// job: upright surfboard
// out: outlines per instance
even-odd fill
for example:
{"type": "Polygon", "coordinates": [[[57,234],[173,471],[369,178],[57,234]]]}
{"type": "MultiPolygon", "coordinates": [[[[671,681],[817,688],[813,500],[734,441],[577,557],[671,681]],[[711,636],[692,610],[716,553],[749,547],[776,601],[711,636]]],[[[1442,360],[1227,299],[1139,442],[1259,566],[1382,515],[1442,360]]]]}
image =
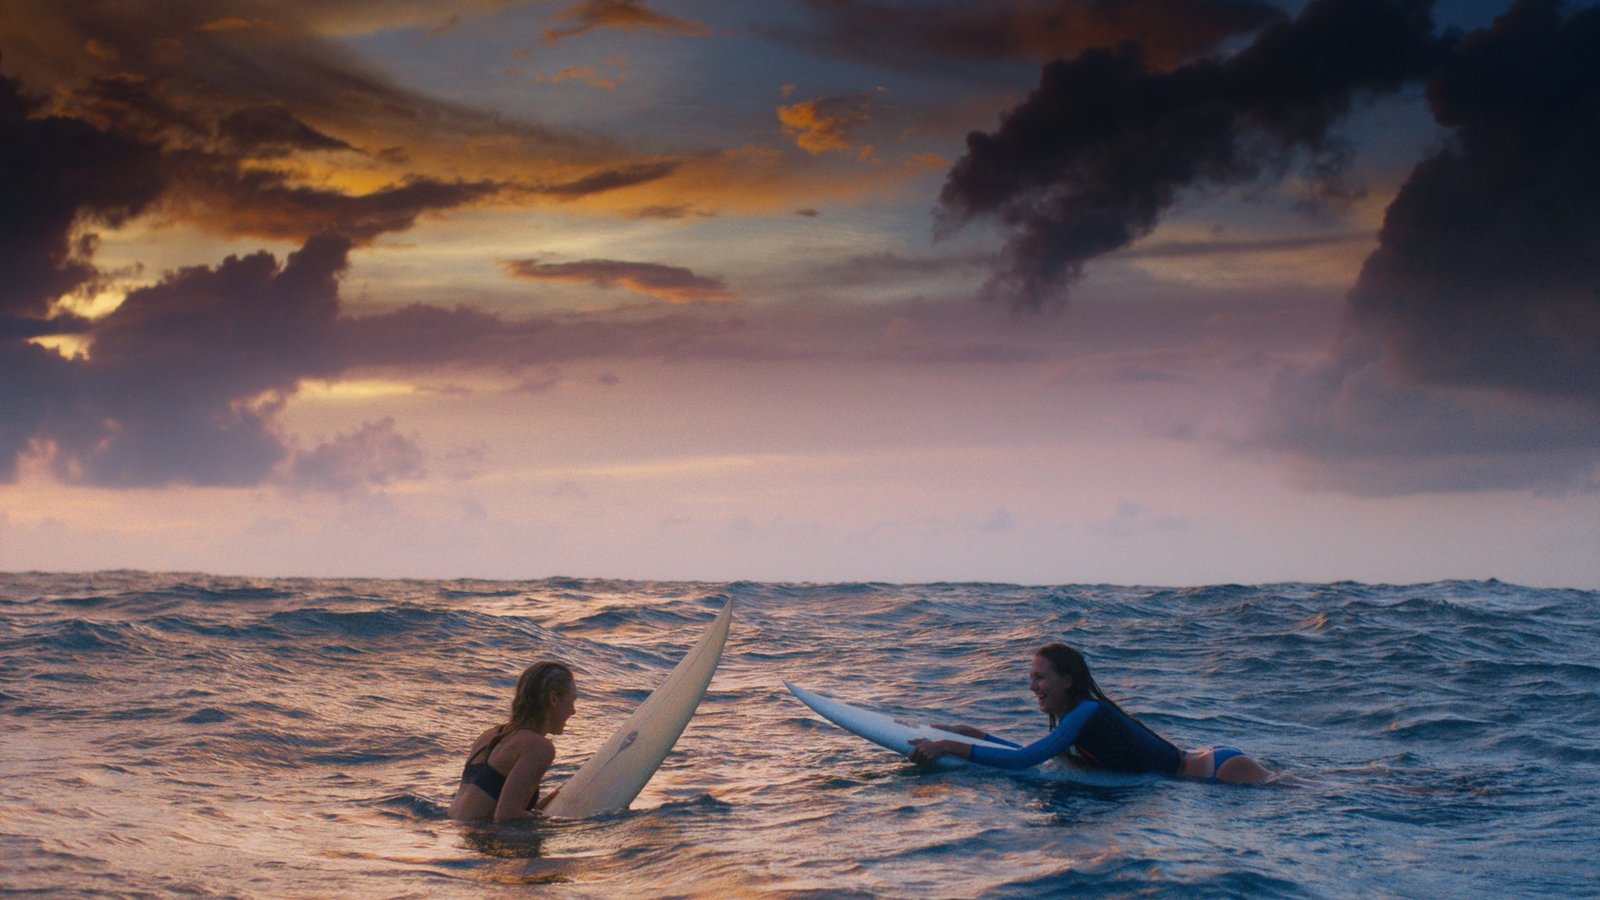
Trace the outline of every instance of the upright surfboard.
{"type": "Polygon", "coordinates": [[[720,659],[730,625],[732,603],[730,599],[707,628],[706,632],[661,684],[579,770],[562,787],[545,808],[546,814],[577,819],[605,811],[626,808],[644,787],[678,739],[702,699],[720,659]]]}
{"type": "MultiPolygon", "coordinates": [[[[929,740],[954,739],[974,745],[1004,748],[1003,745],[939,729],[929,724],[894,717],[884,713],[859,707],[809,691],[786,681],[785,685],[798,699],[827,720],[851,733],[905,756],[913,749],[912,741],[919,738],[929,740]]],[[[944,755],[935,760],[935,764],[946,767],[965,765],[967,761],[955,755],[944,755]]]]}

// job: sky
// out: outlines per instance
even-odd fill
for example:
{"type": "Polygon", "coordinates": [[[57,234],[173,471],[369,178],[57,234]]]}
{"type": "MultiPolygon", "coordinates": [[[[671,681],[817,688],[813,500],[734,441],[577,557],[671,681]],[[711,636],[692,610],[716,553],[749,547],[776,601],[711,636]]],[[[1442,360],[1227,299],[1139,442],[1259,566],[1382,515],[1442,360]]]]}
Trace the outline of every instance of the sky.
{"type": "Polygon", "coordinates": [[[691,0],[0,1],[0,571],[136,569],[266,576],[1187,584],[1494,578],[1533,586],[1600,587],[1600,7],[1542,0],[774,0],[745,4],[691,0]]]}

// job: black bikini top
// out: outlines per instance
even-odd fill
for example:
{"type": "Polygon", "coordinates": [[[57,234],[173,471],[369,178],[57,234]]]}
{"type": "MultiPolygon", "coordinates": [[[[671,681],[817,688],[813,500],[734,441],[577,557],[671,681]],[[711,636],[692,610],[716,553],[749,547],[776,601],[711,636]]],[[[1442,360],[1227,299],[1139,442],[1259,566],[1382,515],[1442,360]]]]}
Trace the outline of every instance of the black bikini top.
{"type": "MultiPolygon", "coordinates": [[[[491,766],[488,760],[496,745],[506,736],[502,733],[492,738],[488,744],[470,756],[462,771],[461,784],[473,784],[497,802],[504,788],[506,776],[491,766]],[[481,753],[482,759],[477,761],[481,753]]],[[[532,810],[539,799],[539,790],[536,788],[527,808],[532,810]]]]}

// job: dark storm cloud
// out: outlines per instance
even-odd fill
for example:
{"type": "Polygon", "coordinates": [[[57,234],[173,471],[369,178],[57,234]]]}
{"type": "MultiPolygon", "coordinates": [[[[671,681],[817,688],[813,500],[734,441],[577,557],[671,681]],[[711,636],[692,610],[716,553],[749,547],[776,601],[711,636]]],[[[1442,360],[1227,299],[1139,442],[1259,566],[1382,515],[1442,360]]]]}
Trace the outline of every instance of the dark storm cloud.
{"type": "Polygon", "coordinates": [[[1002,62],[1009,61],[1045,62],[1076,55],[1092,47],[1110,47],[1125,41],[1139,42],[1152,64],[1164,69],[1193,56],[1210,52],[1230,37],[1250,33],[1284,16],[1275,6],[1262,0],[1008,0],[980,4],[951,2],[936,3],[884,0],[807,0],[806,6],[816,21],[814,30],[785,36],[823,54],[930,74],[948,73],[954,61],[1002,62]]]}
{"type": "Polygon", "coordinates": [[[16,478],[18,458],[32,448],[46,425],[65,408],[69,408],[75,393],[76,367],[56,353],[23,341],[0,337],[0,421],[0,484],[16,478]]]}
{"type": "Polygon", "coordinates": [[[1122,247],[1151,231],[1184,188],[1234,186],[1284,174],[1301,154],[1311,159],[1313,174],[1336,178],[1343,149],[1329,133],[1359,98],[1388,92],[1425,75],[1439,54],[1425,0],[1316,0],[1293,21],[1269,26],[1246,48],[1228,59],[1193,62],[1170,72],[1155,71],[1137,44],[1087,51],[1075,59],[1052,62],[1044,68],[1039,87],[992,132],[969,134],[966,153],[951,170],[940,197],[943,219],[952,226],[978,218],[997,218],[1009,232],[1004,269],[990,284],[990,291],[1027,310],[1058,301],[1089,259],[1122,247]]]}
{"type": "Polygon", "coordinates": [[[1444,489],[1534,488],[1548,490],[1600,490],[1600,8],[1564,15],[1555,2],[1532,0],[1516,4],[1492,28],[1468,36],[1441,65],[1429,83],[1428,96],[1436,120],[1455,131],[1448,144],[1416,167],[1388,210],[1378,244],[1347,301],[1345,326],[1333,356],[1317,367],[1285,374],[1276,389],[1266,440],[1309,463],[1306,479],[1325,487],[1380,495],[1444,489]]]}
{"type": "Polygon", "coordinates": [[[135,486],[175,483],[234,485],[259,483],[286,455],[274,422],[276,406],[304,378],[325,377],[339,370],[331,340],[338,309],[337,278],[344,269],[351,244],[347,237],[313,237],[282,266],[268,253],[229,258],[217,267],[192,267],[175,272],[153,286],[131,292],[119,308],[95,324],[89,361],[76,363],[79,392],[65,414],[42,429],[54,446],[53,464],[66,479],[111,486],[135,486]]]}
{"type": "Polygon", "coordinates": [[[41,102],[23,95],[19,83],[0,74],[0,199],[0,315],[44,316],[50,302],[91,282],[96,271],[83,257],[85,248],[72,245],[75,226],[98,223],[113,226],[147,209],[160,194],[163,184],[160,150],[148,143],[111,133],[72,118],[37,115],[41,102]]]}
{"type": "Polygon", "coordinates": [[[1564,19],[1556,1],[1523,0],[1486,32],[1472,35],[1430,81],[1428,95],[1437,121],[1456,130],[1451,144],[1419,165],[1388,209],[1376,252],[1369,259],[1349,300],[1353,327],[1382,335],[1408,375],[1423,382],[1472,387],[1493,387],[1600,403],[1600,9],[1591,8],[1564,19]]]}

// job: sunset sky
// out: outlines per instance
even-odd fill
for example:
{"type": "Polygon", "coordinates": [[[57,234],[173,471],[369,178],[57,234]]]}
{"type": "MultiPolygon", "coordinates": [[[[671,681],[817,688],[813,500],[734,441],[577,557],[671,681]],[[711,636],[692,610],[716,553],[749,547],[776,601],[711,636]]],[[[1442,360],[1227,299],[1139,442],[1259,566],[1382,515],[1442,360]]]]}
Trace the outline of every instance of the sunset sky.
{"type": "Polygon", "coordinates": [[[549,0],[191,0],[0,0],[0,570],[138,569],[317,576],[1195,583],[1472,578],[1600,589],[1600,6],[1505,0],[991,0],[549,0]]]}

